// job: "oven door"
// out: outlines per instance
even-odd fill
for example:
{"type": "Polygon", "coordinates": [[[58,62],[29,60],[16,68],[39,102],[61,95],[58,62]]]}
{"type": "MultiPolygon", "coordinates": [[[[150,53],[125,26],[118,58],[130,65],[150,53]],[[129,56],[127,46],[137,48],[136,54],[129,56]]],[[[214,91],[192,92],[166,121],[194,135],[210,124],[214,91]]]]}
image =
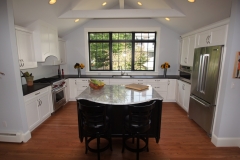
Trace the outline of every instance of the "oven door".
{"type": "Polygon", "coordinates": [[[183,70],[179,70],[179,75],[181,80],[191,84],[191,72],[188,72],[183,70]]]}
{"type": "Polygon", "coordinates": [[[62,88],[56,91],[54,91],[52,92],[53,102],[53,110],[54,112],[59,109],[59,108],[65,104],[66,104],[66,99],[65,95],[66,97],[65,92],[65,88],[62,88]]]}

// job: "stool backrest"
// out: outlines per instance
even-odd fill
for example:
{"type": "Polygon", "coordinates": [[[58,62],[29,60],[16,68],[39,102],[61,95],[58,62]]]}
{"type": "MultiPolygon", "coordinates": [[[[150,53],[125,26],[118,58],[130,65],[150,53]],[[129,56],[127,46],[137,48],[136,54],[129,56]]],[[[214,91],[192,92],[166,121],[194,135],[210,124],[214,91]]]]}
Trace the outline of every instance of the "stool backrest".
{"type": "Polygon", "coordinates": [[[82,124],[84,129],[90,131],[94,131],[95,129],[102,128],[106,127],[106,105],[100,104],[86,100],[80,100],[80,111],[82,124]]]}
{"type": "Polygon", "coordinates": [[[128,106],[129,122],[129,126],[132,128],[136,128],[134,129],[141,128],[145,127],[147,128],[145,129],[150,128],[151,120],[151,116],[152,110],[155,106],[156,101],[149,101],[151,102],[146,102],[138,104],[130,105],[128,106]]]}

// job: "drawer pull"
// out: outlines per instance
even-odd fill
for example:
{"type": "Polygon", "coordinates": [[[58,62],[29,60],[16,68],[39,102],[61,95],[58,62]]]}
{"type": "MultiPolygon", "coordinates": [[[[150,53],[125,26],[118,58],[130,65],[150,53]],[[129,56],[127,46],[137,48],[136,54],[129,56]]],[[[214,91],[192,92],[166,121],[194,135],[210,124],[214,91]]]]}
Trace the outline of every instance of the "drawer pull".
{"type": "Polygon", "coordinates": [[[34,95],[36,95],[40,94],[40,92],[39,92],[34,95]]]}

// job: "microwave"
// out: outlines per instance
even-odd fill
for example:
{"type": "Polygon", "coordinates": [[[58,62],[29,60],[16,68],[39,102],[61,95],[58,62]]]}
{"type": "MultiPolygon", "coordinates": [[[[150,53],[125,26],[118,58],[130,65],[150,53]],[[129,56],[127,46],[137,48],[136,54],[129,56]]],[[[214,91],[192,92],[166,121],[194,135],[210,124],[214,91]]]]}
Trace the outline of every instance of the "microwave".
{"type": "Polygon", "coordinates": [[[192,67],[186,66],[180,66],[179,73],[180,80],[182,80],[183,81],[191,84],[191,79],[192,67]]]}

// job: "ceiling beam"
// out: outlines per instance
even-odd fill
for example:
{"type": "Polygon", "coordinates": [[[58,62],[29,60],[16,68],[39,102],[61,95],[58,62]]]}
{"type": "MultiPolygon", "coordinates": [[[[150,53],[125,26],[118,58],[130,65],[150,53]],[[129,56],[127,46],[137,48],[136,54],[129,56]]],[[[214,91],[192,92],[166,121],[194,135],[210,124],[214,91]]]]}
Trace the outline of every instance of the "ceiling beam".
{"type": "Polygon", "coordinates": [[[119,5],[120,9],[124,9],[124,0],[119,0],[119,5]]]}
{"type": "Polygon", "coordinates": [[[108,10],[71,10],[66,12],[58,17],[58,18],[63,19],[68,19],[85,18],[83,19],[90,18],[150,18],[173,17],[184,17],[186,16],[182,13],[174,9],[130,9],[110,9],[108,10]]]}

